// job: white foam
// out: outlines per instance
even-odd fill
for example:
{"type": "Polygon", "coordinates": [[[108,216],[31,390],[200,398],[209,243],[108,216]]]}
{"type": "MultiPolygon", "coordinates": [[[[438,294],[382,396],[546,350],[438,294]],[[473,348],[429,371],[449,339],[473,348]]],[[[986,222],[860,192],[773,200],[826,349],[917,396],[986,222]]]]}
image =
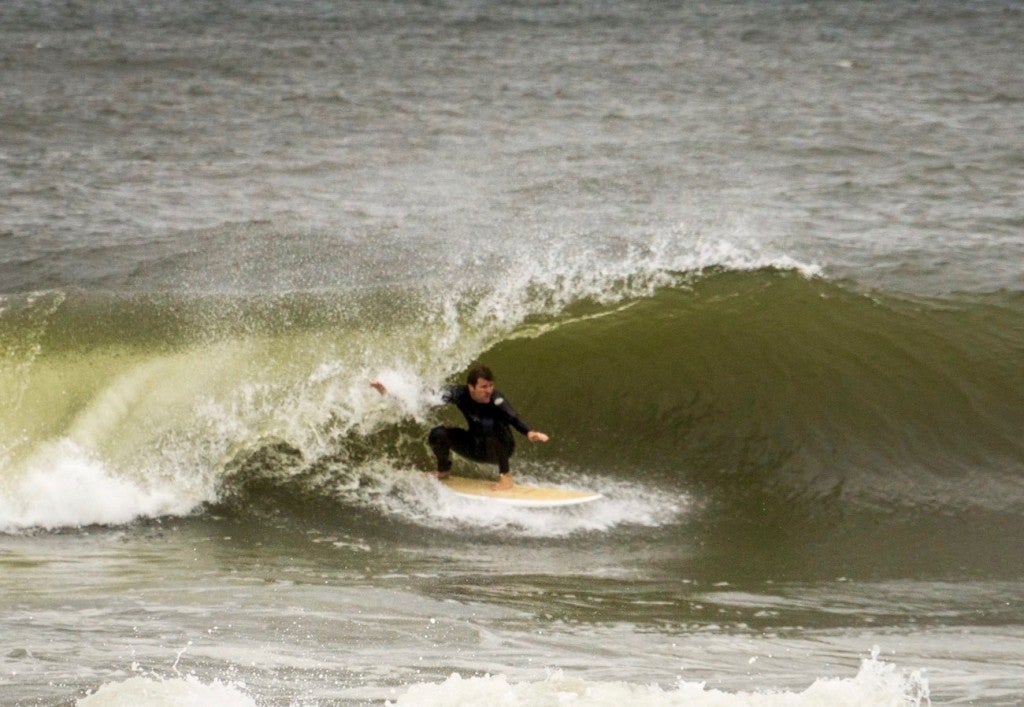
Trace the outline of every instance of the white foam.
{"type": "Polygon", "coordinates": [[[238,687],[215,680],[207,684],[190,675],[182,678],[164,679],[136,676],[122,682],[105,684],[94,693],[77,701],[78,707],[255,707],[256,702],[238,687]]]}
{"type": "Polygon", "coordinates": [[[863,661],[858,674],[852,678],[820,678],[802,692],[783,691],[729,692],[706,688],[704,683],[680,681],[672,690],[658,686],[624,682],[597,682],[568,678],[557,672],[544,681],[513,683],[504,675],[464,678],[455,673],[441,684],[425,683],[412,686],[394,702],[386,702],[395,707],[473,707],[486,704],[498,704],[508,707],[554,707],[564,705],[579,707],[620,707],[624,705],[642,705],[646,707],[873,707],[887,706],[918,707],[930,704],[928,682],[919,672],[906,672],[873,656],[863,661]]]}
{"type": "Polygon", "coordinates": [[[0,530],[8,531],[36,527],[49,529],[92,524],[122,524],[141,516],[151,517],[186,513],[200,501],[173,484],[144,486],[112,473],[99,461],[90,457],[75,443],[65,439],[44,445],[28,467],[18,474],[5,479],[0,497],[0,530]]]}
{"type": "Polygon", "coordinates": [[[567,473],[542,469],[516,475],[518,483],[597,491],[604,497],[582,505],[553,508],[525,508],[458,496],[442,484],[419,472],[397,469],[381,460],[362,465],[355,474],[347,473],[359,483],[346,483],[340,479],[334,489],[339,501],[376,509],[388,515],[398,516],[425,526],[440,529],[473,528],[485,531],[511,531],[522,537],[562,537],[585,532],[606,532],[616,527],[631,526],[653,527],[678,522],[680,515],[688,510],[692,502],[688,497],[666,496],[639,484],[578,474],[565,477],[567,473]]]}

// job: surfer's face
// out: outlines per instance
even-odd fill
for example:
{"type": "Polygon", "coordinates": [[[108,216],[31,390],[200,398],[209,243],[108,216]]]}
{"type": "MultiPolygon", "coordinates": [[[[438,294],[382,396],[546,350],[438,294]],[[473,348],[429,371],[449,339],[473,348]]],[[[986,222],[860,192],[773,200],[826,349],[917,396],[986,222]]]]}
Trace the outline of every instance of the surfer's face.
{"type": "Polygon", "coordinates": [[[483,378],[479,378],[476,383],[467,385],[471,398],[478,403],[485,404],[490,402],[494,389],[494,382],[483,378]]]}

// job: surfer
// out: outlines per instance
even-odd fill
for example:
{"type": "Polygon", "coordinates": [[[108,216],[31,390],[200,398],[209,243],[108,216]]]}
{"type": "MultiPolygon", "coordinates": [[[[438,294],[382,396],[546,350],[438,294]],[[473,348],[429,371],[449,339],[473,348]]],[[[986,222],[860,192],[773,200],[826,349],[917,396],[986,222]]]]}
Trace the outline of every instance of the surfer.
{"type": "MultiPolygon", "coordinates": [[[[502,394],[494,389],[494,373],[485,365],[476,365],[468,371],[466,385],[449,386],[442,392],[442,401],[456,406],[465,417],[469,428],[438,426],[429,431],[428,441],[437,460],[436,478],[443,479],[449,475],[452,465],[451,451],[476,462],[498,465],[499,480],[493,487],[496,491],[513,488],[508,458],[514,453],[515,441],[509,426],[524,434],[530,442],[547,442],[549,438],[547,434],[533,429],[521,419],[502,394]]],[[[369,384],[383,396],[387,393],[386,387],[377,379],[369,384]]]]}

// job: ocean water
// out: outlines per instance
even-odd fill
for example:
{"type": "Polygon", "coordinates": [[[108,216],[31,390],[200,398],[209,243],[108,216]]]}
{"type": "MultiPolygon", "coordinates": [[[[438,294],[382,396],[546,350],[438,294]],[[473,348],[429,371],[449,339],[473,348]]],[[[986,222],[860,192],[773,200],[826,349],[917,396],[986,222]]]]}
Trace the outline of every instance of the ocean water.
{"type": "MultiPolygon", "coordinates": [[[[833,705],[1024,704],[1024,20],[1021,1],[568,2],[208,0],[4,0],[0,23],[0,705],[833,705]],[[550,443],[519,445],[512,468],[519,480],[601,491],[600,502],[544,512],[460,500],[428,477],[427,429],[458,417],[438,404],[438,391],[480,359],[496,370],[499,388],[550,443]],[[367,386],[374,377],[389,385],[386,399],[367,386]]],[[[486,477],[492,470],[461,462],[459,473],[486,477]]]]}

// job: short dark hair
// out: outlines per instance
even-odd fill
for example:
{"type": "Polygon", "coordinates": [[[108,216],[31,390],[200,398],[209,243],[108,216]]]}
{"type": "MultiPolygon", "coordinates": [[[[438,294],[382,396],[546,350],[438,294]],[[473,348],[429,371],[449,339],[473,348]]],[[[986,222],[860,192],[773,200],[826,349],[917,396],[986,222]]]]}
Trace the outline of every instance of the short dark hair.
{"type": "Polygon", "coordinates": [[[491,382],[495,381],[494,374],[488,366],[481,364],[477,364],[470,368],[467,374],[467,383],[472,386],[476,386],[479,379],[483,379],[491,382]]]}

